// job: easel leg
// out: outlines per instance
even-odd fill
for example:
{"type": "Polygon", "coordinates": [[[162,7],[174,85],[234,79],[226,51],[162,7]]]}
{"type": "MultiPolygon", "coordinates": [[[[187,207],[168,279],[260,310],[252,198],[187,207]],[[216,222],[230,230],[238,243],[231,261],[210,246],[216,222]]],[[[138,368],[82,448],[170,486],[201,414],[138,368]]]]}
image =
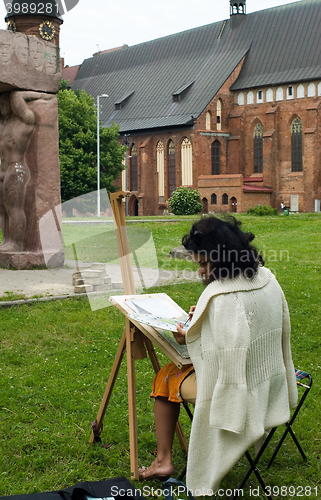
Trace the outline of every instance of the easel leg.
{"type": "Polygon", "coordinates": [[[138,462],[138,449],[137,426],[136,397],[135,374],[135,362],[132,344],[130,322],[126,317],[126,341],[127,363],[128,391],[129,426],[130,450],[131,479],[139,479],[138,462]]]}
{"type": "MultiPolygon", "coordinates": [[[[155,372],[157,374],[161,367],[158,359],[155,352],[153,345],[151,341],[145,337],[144,341],[145,343],[146,349],[148,353],[155,372]]],[[[176,425],[176,434],[179,441],[181,447],[183,451],[187,454],[188,450],[188,443],[184,434],[180,421],[178,420],[177,424],[176,425]]]]}
{"type": "MultiPolygon", "coordinates": [[[[126,330],[124,330],[118,349],[108,381],[103,398],[100,405],[96,420],[97,422],[97,429],[99,430],[103,421],[112,392],[119,370],[125,350],[126,342],[126,330]]],[[[94,435],[92,431],[89,442],[92,443],[94,442],[94,435]]]]}

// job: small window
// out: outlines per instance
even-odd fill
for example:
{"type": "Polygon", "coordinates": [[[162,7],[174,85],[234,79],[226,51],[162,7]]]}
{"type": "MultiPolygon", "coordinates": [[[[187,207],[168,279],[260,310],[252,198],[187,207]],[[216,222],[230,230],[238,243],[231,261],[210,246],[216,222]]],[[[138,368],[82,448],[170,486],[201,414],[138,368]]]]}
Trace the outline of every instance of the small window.
{"type": "Polygon", "coordinates": [[[224,205],[228,205],[228,196],[225,192],[222,197],[222,204],[224,205]]]}
{"type": "Polygon", "coordinates": [[[216,113],[217,117],[216,116],[217,130],[220,131],[221,129],[221,121],[222,111],[222,103],[221,99],[218,99],[217,104],[217,109],[216,113]]]}
{"type": "Polygon", "coordinates": [[[217,204],[217,196],[214,192],[211,196],[211,203],[212,205],[217,204]]]}
{"type": "Polygon", "coordinates": [[[168,187],[167,194],[168,199],[176,189],[176,176],[175,155],[175,147],[174,143],[171,139],[168,145],[168,162],[167,183],[168,187]]]}
{"type": "Polygon", "coordinates": [[[305,96],[304,86],[301,83],[297,88],[297,98],[304,98],[305,96]]]}
{"type": "Polygon", "coordinates": [[[283,89],[284,88],[280,87],[276,90],[276,101],[282,101],[283,99],[283,89]]]}
{"type": "Polygon", "coordinates": [[[293,121],[291,125],[291,149],[292,157],[291,161],[292,165],[292,172],[302,172],[303,166],[302,143],[302,131],[303,129],[301,120],[297,116],[293,121]]]}
{"type": "Polygon", "coordinates": [[[294,97],[294,93],[293,88],[294,87],[291,86],[287,87],[287,99],[293,99],[294,97]]]}
{"type": "Polygon", "coordinates": [[[244,95],[242,92],[238,94],[238,99],[237,97],[238,105],[244,105],[244,95]]]}
{"type": "Polygon", "coordinates": [[[310,83],[308,86],[308,97],[314,97],[316,93],[315,86],[315,84],[314,83],[310,83]]]}
{"type": "Polygon", "coordinates": [[[263,171],[263,128],[262,126],[259,122],[254,129],[253,137],[254,139],[254,172],[257,173],[262,173],[263,171]]]}
{"type": "Polygon", "coordinates": [[[206,130],[211,130],[211,112],[209,111],[207,111],[206,116],[206,130]]]}
{"type": "Polygon", "coordinates": [[[273,91],[270,87],[266,92],[266,102],[273,102],[273,91]]]}
{"type": "Polygon", "coordinates": [[[130,190],[133,191],[137,191],[138,189],[138,164],[137,159],[138,151],[136,145],[134,144],[131,149],[130,170],[130,190]]]}
{"type": "Polygon", "coordinates": [[[249,93],[248,91],[247,98],[247,104],[253,104],[254,102],[254,96],[252,91],[250,91],[249,93]]]}
{"type": "Polygon", "coordinates": [[[321,81],[318,85],[318,96],[321,96],[321,81]]]}
{"type": "Polygon", "coordinates": [[[263,91],[261,90],[260,89],[257,93],[257,102],[263,102],[263,91]]]}
{"type": "Polygon", "coordinates": [[[211,150],[212,172],[212,175],[220,175],[220,143],[217,139],[212,143],[211,150]]]}

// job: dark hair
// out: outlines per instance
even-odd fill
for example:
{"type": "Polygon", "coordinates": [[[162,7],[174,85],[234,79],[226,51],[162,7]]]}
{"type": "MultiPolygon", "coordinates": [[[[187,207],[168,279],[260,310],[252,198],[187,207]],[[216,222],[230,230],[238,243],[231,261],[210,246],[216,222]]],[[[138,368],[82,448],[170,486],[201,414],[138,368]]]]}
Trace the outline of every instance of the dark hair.
{"type": "Polygon", "coordinates": [[[256,237],[251,233],[245,233],[240,229],[241,223],[232,216],[226,216],[221,219],[214,216],[208,216],[193,224],[190,233],[184,236],[182,240],[182,244],[187,250],[199,255],[204,255],[205,261],[211,264],[211,274],[209,281],[217,279],[235,278],[241,273],[247,278],[253,278],[257,271],[259,265],[264,265],[262,257],[256,248],[250,245],[251,241],[256,237]]]}

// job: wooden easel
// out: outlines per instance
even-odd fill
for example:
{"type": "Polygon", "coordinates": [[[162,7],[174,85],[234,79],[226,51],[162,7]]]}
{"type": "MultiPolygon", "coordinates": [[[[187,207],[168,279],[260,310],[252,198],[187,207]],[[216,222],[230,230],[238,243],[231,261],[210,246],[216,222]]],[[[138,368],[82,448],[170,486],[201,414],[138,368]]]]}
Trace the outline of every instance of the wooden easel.
{"type": "MultiPolygon", "coordinates": [[[[139,479],[138,462],[137,416],[136,409],[135,363],[135,359],[139,359],[146,358],[148,353],[156,374],[159,371],[160,367],[152,342],[143,332],[144,329],[134,324],[126,317],[126,324],[116,355],[105,391],[96,419],[96,429],[99,434],[101,430],[103,421],[117,377],[125,350],[127,354],[128,401],[129,421],[130,459],[131,475],[131,479],[139,479]]],[[[136,295],[133,271],[130,256],[130,252],[127,234],[124,209],[122,200],[131,194],[129,192],[119,191],[110,195],[110,199],[113,212],[117,243],[121,270],[124,287],[124,293],[127,295],[136,295]]],[[[177,422],[176,433],[183,450],[187,453],[188,445],[181,426],[180,422],[177,422]]],[[[90,438],[90,443],[95,442],[95,436],[93,431],[90,438]]]]}

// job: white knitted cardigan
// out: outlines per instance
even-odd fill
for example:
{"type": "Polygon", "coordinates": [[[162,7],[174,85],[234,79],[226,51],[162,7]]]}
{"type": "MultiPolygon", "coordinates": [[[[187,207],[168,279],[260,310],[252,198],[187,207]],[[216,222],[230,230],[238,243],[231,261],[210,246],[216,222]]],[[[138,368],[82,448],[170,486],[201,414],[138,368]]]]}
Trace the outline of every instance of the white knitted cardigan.
{"type": "Polygon", "coordinates": [[[268,269],[260,267],[254,279],[247,279],[242,276],[236,278],[211,282],[202,294],[197,304],[192,322],[187,334],[187,346],[196,372],[197,386],[197,395],[189,446],[187,469],[187,485],[195,496],[211,495],[217,491],[222,479],[251,445],[261,438],[265,431],[288,421],[291,407],[297,404],[297,390],[290,344],[290,324],[288,308],[284,295],[275,277],[268,269]]]}

